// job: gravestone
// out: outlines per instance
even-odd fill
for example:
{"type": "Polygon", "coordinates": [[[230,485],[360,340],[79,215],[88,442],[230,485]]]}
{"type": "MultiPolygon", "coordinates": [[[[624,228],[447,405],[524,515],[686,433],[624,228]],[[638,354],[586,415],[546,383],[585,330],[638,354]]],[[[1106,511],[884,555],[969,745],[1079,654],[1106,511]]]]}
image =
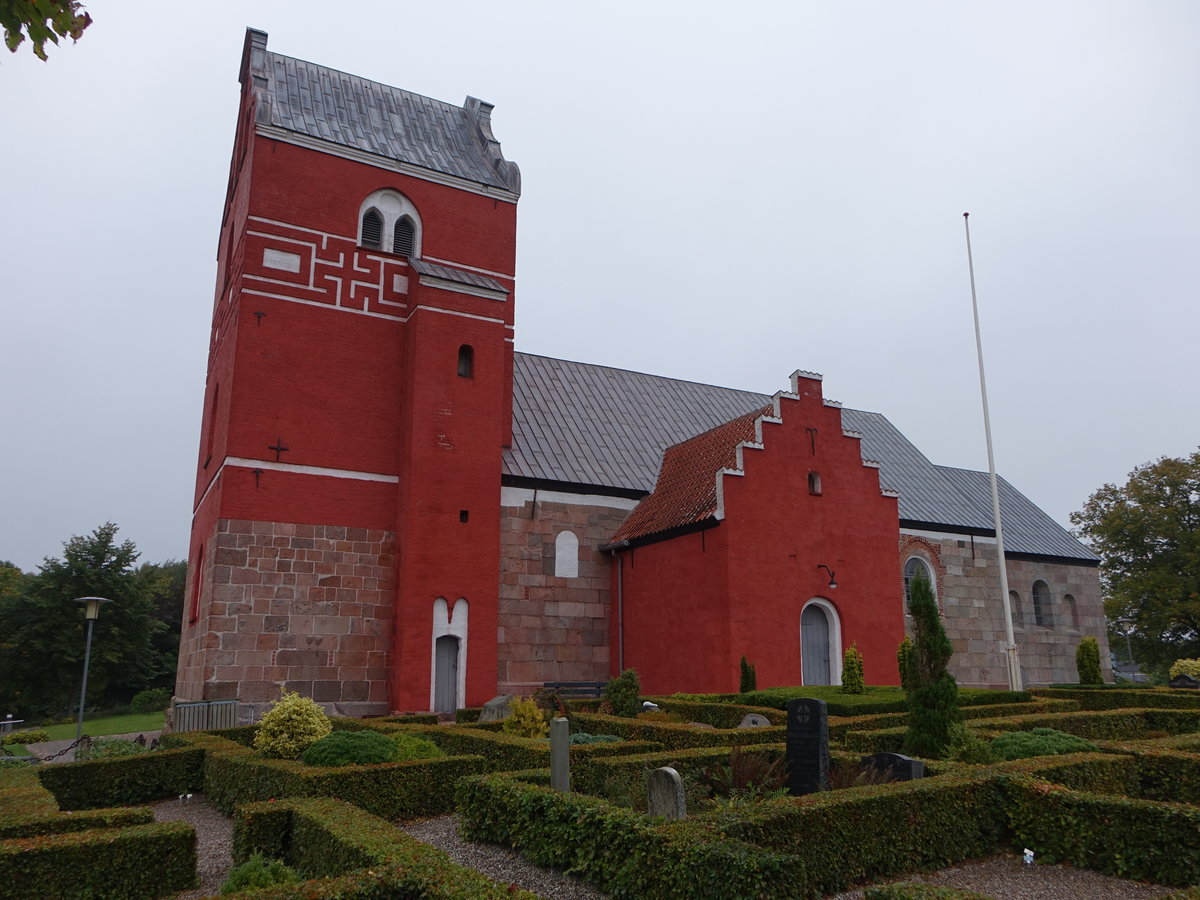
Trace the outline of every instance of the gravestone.
{"type": "Polygon", "coordinates": [[[511,704],[514,697],[510,694],[497,696],[485,703],[481,711],[478,721],[480,723],[500,721],[508,717],[511,713],[511,704]]]}
{"type": "Polygon", "coordinates": [[[888,752],[883,752],[861,758],[860,762],[864,771],[869,769],[881,773],[887,781],[892,782],[913,780],[924,777],[924,761],[915,759],[900,754],[888,752]]]}
{"type": "Polygon", "coordinates": [[[644,701],[642,705],[642,712],[660,712],[660,707],[651,701],[644,701]]]}
{"type": "Polygon", "coordinates": [[[675,769],[670,767],[662,767],[651,772],[648,781],[648,814],[652,816],[660,816],[670,819],[682,819],[686,817],[686,802],[681,777],[675,769]]]}
{"type": "Polygon", "coordinates": [[[818,699],[796,698],[787,702],[786,747],[789,793],[794,796],[817,792],[827,787],[829,780],[829,746],[826,702],[818,699]]]}
{"type": "Polygon", "coordinates": [[[745,715],[737,727],[738,729],[753,728],[770,727],[771,723],[765,716],[755,713],[750,713],[745,715]]]}
{"type": "Polygon", "coordinates": [[[1168,682],[1168,686],[1172,688],[1200,689],[1200,681],[1185,673],[1181,673],[1168,682]]]}
{"type": "Polygon", "coordinates": [[[570,792],[569,745],[569,721],[563,717],[555,717],[550,724],[551,774],[551,787],[556,790],[570,792]]]}

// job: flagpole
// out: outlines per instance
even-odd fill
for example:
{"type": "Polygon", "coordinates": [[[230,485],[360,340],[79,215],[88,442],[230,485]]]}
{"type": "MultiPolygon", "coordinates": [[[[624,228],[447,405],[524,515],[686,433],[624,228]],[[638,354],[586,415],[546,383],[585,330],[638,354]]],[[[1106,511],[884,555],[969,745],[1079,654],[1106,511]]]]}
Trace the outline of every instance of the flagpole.
{"type": "Polygon", "coordinates": [[[1005,649],[1009,688],[1013,690],[1023,690],[1018,649],[1015,642],[1000,510],[998,487],[993,449],[980,325],[976,293],[969,225],[969,213],[963,213],[964,220],[971,292],[985,433],[989,468],[1001,596],[1004,619],[1006,644],[1005,649]]]}

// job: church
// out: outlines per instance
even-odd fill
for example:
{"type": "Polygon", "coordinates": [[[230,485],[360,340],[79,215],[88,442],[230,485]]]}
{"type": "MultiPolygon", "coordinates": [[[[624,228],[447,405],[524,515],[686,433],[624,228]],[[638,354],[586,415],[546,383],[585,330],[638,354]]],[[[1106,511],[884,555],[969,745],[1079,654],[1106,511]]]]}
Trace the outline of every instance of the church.
{"type": "MultiPolygon", "coordinates": [[[[267,34],[250,29],[240,67],[241,98],[220,237],[176,696],[179,701],[238,699],[246,716],[258,716],[286,686],[348,716],[478,706],[499,692],[529,694],[547,682],[605,680],[625,668],[638,669],[645,693],[737,691],[741,657],[756,665],[759,686],[839,683],[844,649],[861,650],[868,684],[898,684],[896,648],[908,629],[905,592],[918,574],[930,579],[955,652],[951,670],[964,686],[1006,686],[1005,628],[988,474],[933,464],[880,413],[849,409],[823,397],[821,375],[799,370],[756,393],[514,351],[515,241],[521,177],[492,132],[492,105],[470,97],[460,107],[268,51],[267,34]]],[[[1026,685],[1075,680],[1074,651],[1082,636],[1096,637],[1108,658],[1097,558],[1020,492],[1001,480],[1001,507],[1014,629],[1026,685]]]]}

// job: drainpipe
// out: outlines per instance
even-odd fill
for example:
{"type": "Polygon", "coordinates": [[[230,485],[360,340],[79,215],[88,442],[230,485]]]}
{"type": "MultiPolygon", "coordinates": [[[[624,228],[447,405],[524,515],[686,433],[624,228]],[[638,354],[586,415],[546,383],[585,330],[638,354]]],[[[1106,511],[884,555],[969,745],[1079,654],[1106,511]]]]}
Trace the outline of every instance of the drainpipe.
{"type": "Polygon", "coordinates": [[[610,545],[606,548],[611,555],[618,568],[617,576],[617,597],[618,635],[617,645],[618,665],[618,672],[624,671],[624,630],[623,607],[623,563],[617,552],[629,547],[631,543],[627,540],[610,545]]]}

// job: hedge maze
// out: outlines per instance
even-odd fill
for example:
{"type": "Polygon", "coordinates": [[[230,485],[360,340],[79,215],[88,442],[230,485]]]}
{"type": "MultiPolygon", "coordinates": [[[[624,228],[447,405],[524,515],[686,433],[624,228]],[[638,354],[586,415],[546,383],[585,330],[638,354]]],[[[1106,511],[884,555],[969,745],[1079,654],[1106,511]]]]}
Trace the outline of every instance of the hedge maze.
{"type": "MultiPolygon", "coordinates": [[[[981,738],[1047,727],[1089,739],[1098,750],[983,765],[928,759],[925,779],[881,784],[854,778],[860,754],[899,749],[906,719],[892,697],[872,705],[869,693],[841,709],[832,703],[829,728],[836,789],[796,798],[768,788],[697,803],[680,822],[645,815],[646,775],[657,766],[672,765],[690,788],[739,769],[776,774],[785,749],[781,693],[755,692],[763,707],[748,707],[733,697],[654,698],[677,722],[603,715],[589,702],[572,703],[573,731],[617,736],[621,741],[571,746],[572,793],[550,790],[548,742],[519,738],[473,721],[479,711],[461,710],[456,724],[437,726],[427,716],[333,721],[336,729],[419,734],[448,754],[442,758],[328,768],[263,757],[252,749],[253,727],[172,736],[154,753],[63,765],[0,769],[0,900],[31,897],[162,898],[195,885],[195,838],[190,825],[154,822],[143,802],[201,791],[235,822],[235,862],[257,852],[293,865],[308,882],[233,895],[262,900],[534,897],[455,864],[447,855],[404,834],[394,824],[457,810],[467,837],[513,846],[535,862],[574,872],[616,898],[819,898],[859,884],[941,868],[1012,847],[1034,847],[1039,861],[1068,863],[1113,875],[1175,886],[1200,885],[1200,695],[1179,690],[1048,688],[1025,694],[974,692],[963,712],[964,723],[981,738]],[[760,729],[735,727],[751,711],[773,723],[760,729]]],[[[979,898],[976,893],[905,883],[871,887],[870,898],[979,898]]],[[[1171,895],[1200,899],[1200,888],[1171,895]]]]}

